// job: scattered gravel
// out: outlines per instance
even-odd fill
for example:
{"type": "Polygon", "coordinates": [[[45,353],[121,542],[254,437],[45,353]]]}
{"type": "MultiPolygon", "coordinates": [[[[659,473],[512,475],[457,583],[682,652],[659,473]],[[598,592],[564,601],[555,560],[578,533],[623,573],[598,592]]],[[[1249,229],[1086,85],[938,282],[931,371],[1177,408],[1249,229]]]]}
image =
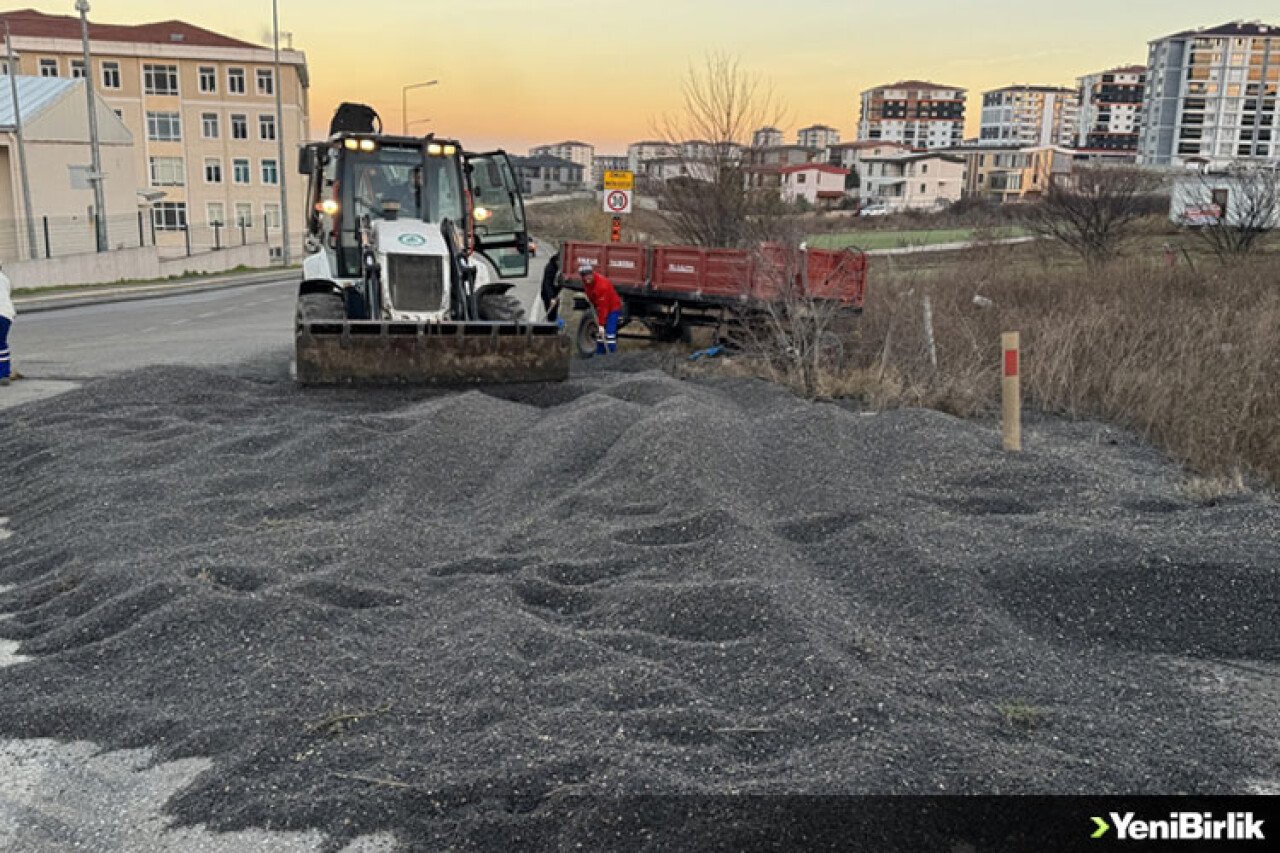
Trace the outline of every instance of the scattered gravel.
{"type": "Polygon", "coordinates": [[[1182,489],[1178,468],[1130,435],[1098,424],[1029,419],[1022,454],[1003,454],[995,427],[920,409],[881,413],[801,400],[759,381],[676,381],[641,353],[577,364],[568,383],[454,392],[299,390],[279,373],[161,368],[98,381],[64,396],[1,412],[0,511],[13,535],[0,543],[0,636],[29,659],[0,669],[0,736],[87,741],[114,749],[147,748],[157,761],[211,761],[167,802],[172,818],[226,832],[262,828],[327,834],[334,844],[390,832],[410,849],[553,849],[601,824],[580,814],[572,828],[548,817],[565,795],[1247,793],[1280,780],[1273,704],[1280,668],[1280,509],[1263,493],[1199,502],[1182,489]]]}

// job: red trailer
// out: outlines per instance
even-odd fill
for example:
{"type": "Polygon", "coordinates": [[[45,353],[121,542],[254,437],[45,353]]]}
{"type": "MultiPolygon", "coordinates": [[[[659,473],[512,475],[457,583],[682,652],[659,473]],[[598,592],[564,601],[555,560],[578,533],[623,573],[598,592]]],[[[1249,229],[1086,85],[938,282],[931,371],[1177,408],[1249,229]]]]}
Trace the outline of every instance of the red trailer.
{"type": "MultiPolygon", "coordinates": [[[[863,253],[850,250],[791,250],[769,244],[758,250],[707,249],[694,246],[645,246],[637,244],[566,242],[561,251],[561,283],[571,291],[583,289],[576,271],[584,261],[603,273],[613,283],[623,303],[622,329],[640,322],[646,333],[622,332],[618,336],[669,341],[686,338],[691,326],[725,327],[750,322],[769,311],[771,303],[793,298],[850,316],[861,313],[866,288],[867,258],[863,253]]],[[[594,317],[588,314],[575,336],[581,355],[594,353],[594,317]]]]}

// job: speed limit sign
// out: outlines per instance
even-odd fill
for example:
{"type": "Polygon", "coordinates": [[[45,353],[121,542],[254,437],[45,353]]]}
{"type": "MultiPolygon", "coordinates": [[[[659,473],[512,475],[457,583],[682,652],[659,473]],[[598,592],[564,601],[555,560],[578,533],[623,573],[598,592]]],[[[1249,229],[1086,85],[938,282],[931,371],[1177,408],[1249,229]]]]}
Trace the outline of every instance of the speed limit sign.
{"type": "Polygon", "coordinates": [[[603,208],[604,212],[616,215],[627,214],[631,212],[632,196],[632,190],[606,190],[604,194],[604,203],[603,208]]]}

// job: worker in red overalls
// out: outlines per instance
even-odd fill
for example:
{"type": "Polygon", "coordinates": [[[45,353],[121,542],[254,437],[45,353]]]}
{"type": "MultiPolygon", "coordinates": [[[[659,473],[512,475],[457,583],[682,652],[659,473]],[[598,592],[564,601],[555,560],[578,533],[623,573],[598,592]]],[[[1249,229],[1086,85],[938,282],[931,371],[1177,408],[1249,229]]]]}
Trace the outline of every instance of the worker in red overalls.
{"type": "Polygon", "coordinates": [[[596,272],[591,263],[581,262],[578,269],[583,285],[585,294],[595,309],[598,327],[598,334],[596,350],[597,354],[613,353],[617,352],[617,331],[621,316],[622,303],[614,287],[608,278],[596,272]]]}

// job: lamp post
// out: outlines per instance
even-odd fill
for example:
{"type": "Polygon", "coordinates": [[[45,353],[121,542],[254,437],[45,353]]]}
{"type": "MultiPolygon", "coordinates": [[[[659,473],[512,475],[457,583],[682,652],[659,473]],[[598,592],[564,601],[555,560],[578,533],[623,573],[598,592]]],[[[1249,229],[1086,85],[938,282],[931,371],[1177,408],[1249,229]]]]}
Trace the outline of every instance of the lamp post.
{"type": "Polygon", "coordinates": [[[414,125],[428,123],[433,120],[430,118],[422,118],[407,123],[406,128],[406,134],[407,132],[407,128],[413,127],[414,125]]]}
{"type": "Polygon", "coordinates": [[[30,258],[34,261],[38,256],[38,250],[36,233],[32,210],[31,196],[24,137],[16,78],[18,73],[17,57],[12,48],[9,21],[5,19],[4,24],[10,88],[14,115],[14,121],[25,215],[27,226],[30,258]]]}
{"type": "Polygon", "coordinates": [[[285,148],[284,141],[285,127],[283,119],[282,98],[283,79],[280,70],[280,35],[278,21],[278,0],[273,0],[274,87],[275,91],[278,159],[277,174],[280,190],[280,200],[282,243],[282,263],[287,268],[291,263],[287,192],[287,180],[285,176],[290,173],[285,164],[285,148]]]}
{"type": "Polygon", "coordinates": [[[439,81],[434,79],[429,81],[412,84],[404,86],[402,92],[402,135],[407,135],[408,122],[407,121],[407,92],[412,89],[423,88],[436,85],[439,81]]]}
{"type": "Polygon", "coordinates": [[[89,179],[94,190],[95,224],[97,252],[107,251],[107,239],[102,170],[101,163],[91,60],[87,17],[90,7],[88,0],[76,0],[75,9],[80,13],[83,56],[84,56],[85,82],[88,110],[91,152],[91,163],[89,179]]]}

